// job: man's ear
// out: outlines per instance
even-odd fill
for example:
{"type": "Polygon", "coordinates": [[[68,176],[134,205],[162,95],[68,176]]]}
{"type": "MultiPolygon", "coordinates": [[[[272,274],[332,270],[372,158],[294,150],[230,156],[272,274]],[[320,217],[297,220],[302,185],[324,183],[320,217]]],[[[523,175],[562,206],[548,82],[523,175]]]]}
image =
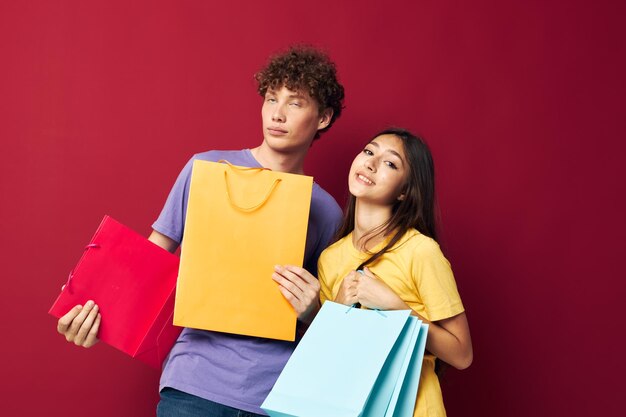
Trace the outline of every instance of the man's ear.
{"type": "Polygon", "coordinates": [[[327,108],[321,113],[320,122],[319,120],[318,130],[321,130],[327,127],[330,123],[332,119],[332,117],[334,113],[332,108],[327,108]]]}

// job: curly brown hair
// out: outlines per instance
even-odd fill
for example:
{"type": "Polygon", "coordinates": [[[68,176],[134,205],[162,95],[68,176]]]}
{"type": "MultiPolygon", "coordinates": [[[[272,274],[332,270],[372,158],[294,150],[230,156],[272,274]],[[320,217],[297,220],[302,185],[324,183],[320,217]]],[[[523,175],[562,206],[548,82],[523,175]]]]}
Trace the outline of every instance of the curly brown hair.
{"type": "Polygon", "coordinates": [[[328,130],[341,114],[343,108],[344,90],[343,86],[338,82],[336,69],[334,64],[326,54],[310,46],[295,46],[290,48],[285,52],[272,57],[266,67],[254,75],[258,83],[258,92],[263,98],[268,89],[279,89],[284,86],[290,90],[305,92],[317,101],[320,113],[330,108],[333,112],[330,122],[326,128],[322,129],[315,135],[315,139],[319,138],[319,133],[328,130]]]}

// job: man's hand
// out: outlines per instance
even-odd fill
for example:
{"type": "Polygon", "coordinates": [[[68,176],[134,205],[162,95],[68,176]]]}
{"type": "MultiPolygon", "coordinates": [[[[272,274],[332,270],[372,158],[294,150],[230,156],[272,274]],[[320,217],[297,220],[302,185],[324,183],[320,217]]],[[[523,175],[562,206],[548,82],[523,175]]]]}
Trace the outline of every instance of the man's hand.
{"type": "Polygon", "coordinates": [[[320,308],[319,294],[320,290],[320,286],[319,282],[316,278],[303,268],[290,265],[281,266],[277,264],[272,275],[273,280],[279,284],[279,288],[284,297],[290,302],[297,314],[300,321],[307,324],[310,324],[320,308]]]}
{"type": "Polygon", "coordinates": [[[57,330],[60,334],[64,335],[67,341],[83,347],[88,348],[94,345],[99,341],[97,335],[101,319],[98,306],[94,302],[90,300],[83,306],[78,305],[73,308],[58,320],[57,330]]]}

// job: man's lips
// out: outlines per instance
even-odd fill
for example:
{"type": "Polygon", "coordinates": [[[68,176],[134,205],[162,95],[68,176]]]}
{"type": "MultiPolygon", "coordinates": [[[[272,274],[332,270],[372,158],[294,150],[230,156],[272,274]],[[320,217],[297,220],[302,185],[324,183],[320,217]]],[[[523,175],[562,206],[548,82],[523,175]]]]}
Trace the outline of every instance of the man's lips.
{"type": "Polygon", "coordinates": [[[285,130],[277,127],[268,127],[267,130],[270,134],[280,136],[284,135],[288,133],[289,132],[285,130]]]}

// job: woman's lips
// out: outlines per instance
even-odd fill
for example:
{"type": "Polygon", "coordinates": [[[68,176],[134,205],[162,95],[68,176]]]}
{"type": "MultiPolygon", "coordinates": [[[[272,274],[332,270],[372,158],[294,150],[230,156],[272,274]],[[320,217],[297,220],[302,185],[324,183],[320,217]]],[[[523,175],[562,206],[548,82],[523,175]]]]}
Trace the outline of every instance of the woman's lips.
{"type": "Polygon", "coordinates": [[[364,175],[359,173],[357,173],[356,176],[357,180],[362,183],[368,185],[374,185],[375,183],[370,179],[364,175]]]}

